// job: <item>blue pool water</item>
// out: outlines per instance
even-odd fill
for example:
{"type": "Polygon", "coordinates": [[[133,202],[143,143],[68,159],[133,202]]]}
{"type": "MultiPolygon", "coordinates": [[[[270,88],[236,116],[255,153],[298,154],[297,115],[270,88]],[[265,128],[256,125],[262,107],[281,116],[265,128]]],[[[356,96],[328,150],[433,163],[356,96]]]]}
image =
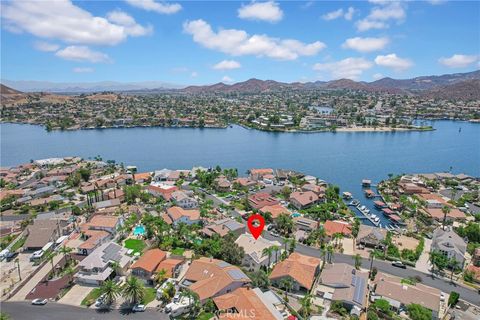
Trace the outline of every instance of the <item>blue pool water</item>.
{"type": "Polygon", "coordinates": [[[143,225],[137,225],[136,227],[135,225],[135,229],[134,227],[133,233],[135,236],[140,235],[142,236],[146,233],[145,228],[143,225]]]}

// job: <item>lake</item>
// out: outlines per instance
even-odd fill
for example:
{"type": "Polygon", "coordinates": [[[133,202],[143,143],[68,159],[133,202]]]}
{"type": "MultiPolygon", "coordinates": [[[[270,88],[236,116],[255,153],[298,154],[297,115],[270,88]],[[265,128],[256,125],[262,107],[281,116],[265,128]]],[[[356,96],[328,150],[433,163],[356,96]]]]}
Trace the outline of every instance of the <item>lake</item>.
{"type": "Polygon", "coordinates": [[[348,133],[344,132],[300,133],[275,133],[250,130],[237,126],[225,129],[171,128],[130,128],[48,132],[41,126],[10,124],[0,124],[1,145],[0,166],[10,166],[36,159],[77,155],[86,158],[101,155],[105,161],[111,159],[129,165],[136,165],[140,171],[151,171],[162,168],[179,169],[188,169],[195,165],[208,166],[236,167],[242,175],[250,168],[266,167],[292,169],[307,173],[340,186],[342,191],[349,191],[371,209],[374,205],[363,197],[361,182],[365,177],[377,183],[389,174],[438,172],[449,171],[480,176],[480,125],[468,122],[436,121],[431,123],[438,130],[425,132],[364,132],[348,133]]]}

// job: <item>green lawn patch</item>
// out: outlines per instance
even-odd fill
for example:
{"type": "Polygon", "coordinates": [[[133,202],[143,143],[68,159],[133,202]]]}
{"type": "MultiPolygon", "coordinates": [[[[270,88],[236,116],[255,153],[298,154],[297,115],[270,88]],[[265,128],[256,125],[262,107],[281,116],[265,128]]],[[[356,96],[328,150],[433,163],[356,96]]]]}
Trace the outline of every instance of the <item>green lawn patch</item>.
{"type": "Polygon", "coordinates": [[[176,248],[174,249],[170,252],[174,255],[183,255],[183,254],[185,250],[184,248],[176,248]]]}
{"type": "Polygon", "coordinates": [[[157,289],[148,287],[146,288],[145,289],[145,293],[144,297],[142,301],[142,304],[146,305],[152,301],[156,298],[156,290],[157,289]]]}
{"type": "Polygon", "coordinates": [[[127,239],[124,246],[128,249],[132,249],[135,252],[142,252],[143,250],[146,246],[145,242],[143,240],[135,239],[127,239]]]}
{"type": "Polygon", "coordinates": [[[203,312],[202,313],[198,315],[197,320],[208,320],[212,318],[213,318],[214,314],[213,313],[209,313],[203,312]]]}
{"type": "Polygon", "coordinates": [[[100,297],[101,293],[100,288],[95,288],[82,300],[81,305],[85,306],[89,306],[91,305],[100,297]]]}
{"type": "Polygon", "coordinates": [[[23,247],[23,246],[25,242],[27,237],[21,237],[20,239],[16,241],[13,245],[10,250],[11,252],[15,252],[16,251],[22,247],[23,247]]]}

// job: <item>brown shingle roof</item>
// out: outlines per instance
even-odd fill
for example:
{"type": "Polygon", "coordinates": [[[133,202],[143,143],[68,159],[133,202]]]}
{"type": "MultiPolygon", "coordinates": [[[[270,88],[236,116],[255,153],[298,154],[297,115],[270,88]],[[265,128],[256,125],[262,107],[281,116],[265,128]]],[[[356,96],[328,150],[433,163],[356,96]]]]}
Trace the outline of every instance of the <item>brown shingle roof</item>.
{"type": "Polygon", "coordinates": [[[274,268],[269,278],[274,279],[289,276],[298,282],[299,284],[308,289],[312,287],[315,277],[316,271],[322,261],[320,259],[304,255],[294,252],[285,260],[277,264],[274,268]]]}
{"type": "Polygon", "coordinates": [[[136,261],[131,267],[131,269],[140,268],[150,273],[151,273],[156,270],[158,265],[166,258],[166,253],[163,251],[157,248],[158,249],[153,249],[149,250],[136,261]]]}

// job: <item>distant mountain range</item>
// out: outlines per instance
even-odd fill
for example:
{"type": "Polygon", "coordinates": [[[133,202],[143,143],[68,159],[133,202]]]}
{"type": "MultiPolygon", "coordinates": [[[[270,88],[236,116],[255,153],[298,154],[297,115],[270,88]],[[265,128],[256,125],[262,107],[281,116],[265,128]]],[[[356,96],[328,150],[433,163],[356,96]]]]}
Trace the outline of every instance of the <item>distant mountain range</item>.
{"type": "Polygon", "coordinates": [[[449,99],[480,99],[480,69],[474,72],[439,75],[441,76],[424,76],[411,79],[399,79],[385,78],[371,82],[355,81],[347,79],[342,79],[330,81],[321,81],[302,83],[298,82],[290,83],[279,82],[271,80],[250,79],[246,81],[232,84],[218,83],[211,85],[181,87],[166,83],[153,81],[149,82],[122,83],[118,82],[70,83],[60,83],[36,81],[2,81],[2,95],[7,94],[7,90],[29,92],[76,93],[98,92],[109,91],[137,93],[138,92],[147,94],[160,92],[171,91],[194,94],[207,93],[251,93],[270,92],[295,89],[300,90],[311,90],[315,89],[326,90],[354,90],[370,92],[381,92],[416,95],[428,97],[439,97],[449,99]]]}
{"type": "Polygon", "coordinates": [[[1,83],[7,86],[23,92],[42,92],[65,93],[83,93],[94,92],[117,91],[136,91],[156,89],[177,89],[185,87],[165,82],[157,81],[149,81],[125,83],[112,81],[90,82],[66,83],[60,82],[38,81],[14,81],[1,79],[1,83]]]}

